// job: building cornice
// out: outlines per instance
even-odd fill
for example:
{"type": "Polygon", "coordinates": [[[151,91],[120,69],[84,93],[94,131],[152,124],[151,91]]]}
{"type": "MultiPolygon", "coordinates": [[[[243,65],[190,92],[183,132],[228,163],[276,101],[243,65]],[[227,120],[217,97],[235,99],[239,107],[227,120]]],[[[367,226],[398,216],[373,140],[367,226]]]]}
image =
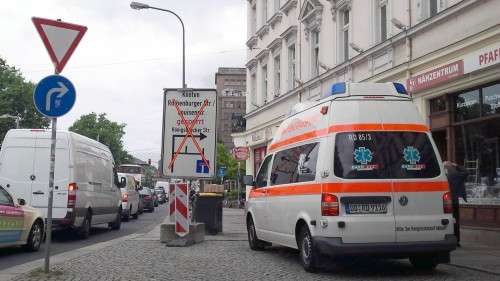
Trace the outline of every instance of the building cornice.
{"type": "Polygon", "coordinates": [[[245,66],[249,71],[250,71],[257,66],[257,61],[256,59],[252,59],[246,63],[245,66]]]}
{"type": "Polygon", "coordinates": [[[258,28],[260,29],[256,31],[256,34],[261,40],[265,34],[266,35],[269,31],[270,26],[268,24],[264,24],[261,28],[258,28]]]}
{"type": "Polygon", "coordinates": [[[257,54],[256,58],[258,61],[262,61],[266,59],[267,59],[268,56],[270,51],[270,50],[266,48],[264,49],[260,52],[257,54]]]}
{"type": "Polygon", "coordinates": [[[246,46],[251,49],[256,45],[258,41],[258,37],[256,35],[252,35],[248,40],[246,43],[246,46]]]}
{"type": "Polygon", "coordinates": [[[275,52],[277,49],[281,48],[282,44],[282,38],[280,37],[278,37],[270,43],[267,47],[271,52],[275,52]]]}
{"type": "Polygon", "coordinates": [[[292,25],[284,31],[280,36],[282,38],[286,40],[287,40],[291,37],[289,36],[296,35],[297,33],[297,27],[296,25],[292,25]]]}
{"type": "Polygon", "coordinates": [[[292,9],[297,7],[297,0],[288,0],[281,6],[280,11],[284,13],[285,15],[289,15],[288,14],[292,9]]]}
{"type": "Polygon", "coordinates": [[[278,10],[267,22],[267,24],[271,26],[270,27],[274,29],[276,25],[282,21],[283,13],[279,11],[278,10]]]}

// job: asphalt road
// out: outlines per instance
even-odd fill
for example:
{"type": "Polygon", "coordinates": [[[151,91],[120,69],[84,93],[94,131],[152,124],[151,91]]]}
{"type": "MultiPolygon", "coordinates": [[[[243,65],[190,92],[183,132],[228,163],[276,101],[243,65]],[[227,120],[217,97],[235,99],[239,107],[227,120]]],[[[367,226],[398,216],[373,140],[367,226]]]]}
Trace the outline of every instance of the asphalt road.
{"type": "MultiPolygon", "coordinates": [[[[51,249],[51,253],[54,255],[91,245],[96,243],[103,242],[124,236],[136,233],[143,233],[148,232],[164,219],[167,214],[167,203],[159,207],[155,208],[155,212],[151,213],[144,212],[137,220],[131,219],[127,222],[122,222],[120,231],[113,231],[107,228],[107,225],[98,225],[93,227],[91,235],[87,240],[79,240],[72,232],[53,232],[53,241],[51,249]]],[[[0,249],[0,270],[1,270],[45,257],[45,245],[43,244],[38,252],[31,253],[25,251],[20,247],[6,248],[0,249]]]]}

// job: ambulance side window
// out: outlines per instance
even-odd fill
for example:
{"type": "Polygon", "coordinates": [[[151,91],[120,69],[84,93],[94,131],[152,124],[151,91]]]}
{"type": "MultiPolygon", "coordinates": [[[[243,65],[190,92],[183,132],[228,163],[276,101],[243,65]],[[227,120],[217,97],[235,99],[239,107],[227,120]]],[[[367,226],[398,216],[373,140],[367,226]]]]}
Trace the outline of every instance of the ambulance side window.
{"type": "Polygon", "coordinates": [[[316,168],[319,145],[318,143],[312,143],[292,148],[278,152],[275,157],[271,174],[271,185],[278,185],[310,181],[314,181],[316,173],[316,168]]]}
{"type": "Polygon", "coordinates": [[[256,182],[256,186],[257,188],[262,187],[266,187],[268,184],[267,185],[269,167],[271,163],[272,155],[268,155],[270,156],[267,156],[262,164],[260,169],[257,175],[255,182],[256,182]]]}

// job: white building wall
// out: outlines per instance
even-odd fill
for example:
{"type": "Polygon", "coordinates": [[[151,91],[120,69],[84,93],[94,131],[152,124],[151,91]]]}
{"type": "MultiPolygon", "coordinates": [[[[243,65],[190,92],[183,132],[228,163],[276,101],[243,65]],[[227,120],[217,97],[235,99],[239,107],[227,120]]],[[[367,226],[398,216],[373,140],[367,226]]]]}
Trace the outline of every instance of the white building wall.
{"type": "MultiPolygon", "coordinates": [[[[444,64],[454,57],[498,39],[492,38],[490,34],[500,23],[498,15],[499,0],[482,1],[478,0],[437,0],[439,13],[429,18],[429,0],[281,0],[280,16],[270,12],[264,25],[264,18],[259,7],[265,0],[247,0],[249,11],[249,29],[251,22],[251,7],[255,4],[259,23],[255,33],[249,34],[247,60],[248,72],[256,71],[257,83],[256,91],[252,91],[250,74],[248,75],[247,116],[247,132],[234,135],[236,142],[253,148],[265,145],[269,142],[276,127],[288,112],[296,103],[310,99],[316,99],[330,88],[333,83],[340,81],[396,81],[404,83],[407,78],[440,64],[444,64]],[[362,50],[349,49],[349,61],[343,61],[339,55],[342,51],[340,47],[341,11],[345,8],[350,9],[349,43],[353,43],[362,50]],[[320,31],[319,75],[312,77],[310,29],[320,31]],[[278,96],[274,91],[274,72],[272,43],[280,42],[281,72],[281,88],[278,96]],[[288,45],[292,40],[296,45],[296,80],[295,87],[289,91],[288,45]],[[387,4],[387,40],[381,41],[378,36],[379,28],[376,10],[381,2],[387,4]],[[267,62],[268,78],[267,99],[262,96],[262,64],[267,62]],[[309,4],[321,11],[311,16],[300,13],[309,4]],[[392,23],[392,19],[401,23],[406,30],[397,27],[392,23]],[[251,95],[257,95],[257,107],[251,103],[251,95]],[[296,32],[284,33],[296,26],[296,32]]],[[[428,98],[424,92],[414,96],[416,104],[424,116],[428,115],[428,98]]],[[[251,157],[247,164],[247,173],[253,174],[253,161],[251,157]]],[[[274,0],[268,0],[268,10],[273,11],[274,0]]]]}

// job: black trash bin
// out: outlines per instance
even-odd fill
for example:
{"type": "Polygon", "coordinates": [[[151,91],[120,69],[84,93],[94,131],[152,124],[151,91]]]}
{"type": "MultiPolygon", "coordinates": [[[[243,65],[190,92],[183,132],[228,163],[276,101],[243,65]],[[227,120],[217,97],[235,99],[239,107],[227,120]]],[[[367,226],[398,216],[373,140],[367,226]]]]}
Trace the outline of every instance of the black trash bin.
{"type": "Polygon", "coordinates": [[[205,229],[207,234],[211,235],[215,235],[220,232],[222,232],[222,207],[223,195],[216,193],[200,193],[196,199],[195,210],[195,218],[196,222],[200,222],[205,223],[205,229]]]}

